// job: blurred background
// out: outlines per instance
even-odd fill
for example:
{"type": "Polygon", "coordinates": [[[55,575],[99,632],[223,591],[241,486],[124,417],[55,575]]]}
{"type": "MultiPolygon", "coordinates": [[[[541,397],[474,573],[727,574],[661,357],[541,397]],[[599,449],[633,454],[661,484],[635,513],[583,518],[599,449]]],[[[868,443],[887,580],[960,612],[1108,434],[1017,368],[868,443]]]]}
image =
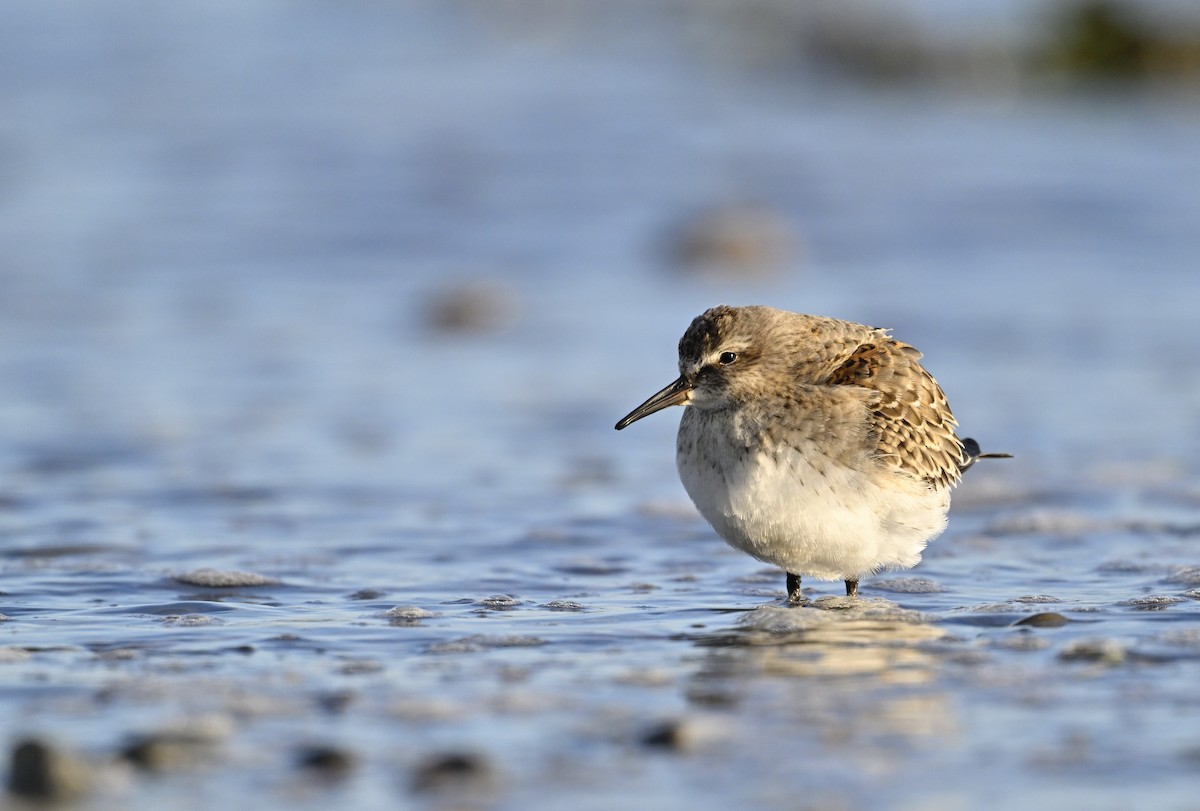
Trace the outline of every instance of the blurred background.
{"type": "Polygon", "coordinates": [[[738,0],[556,0],[96,2],[0,3],[0,706],[11,735],[42,735],[43,749],[14,746],[9,788],[28,797],[70,793],[55,759],[75,749],[118,775],[93,793],[93,808],[255,806],[387,808],[448,781],[481,785],[487,800],[440,807],[705,808],[864,808],[1186,807],[1195,797],[1195,698],[1200,354],[1193,345],[1200,302],[1200,6],[1188,0],[738,0]],[[967,436],[1018,458],[973,469],[957,493],[949,530],[912,575],[864,581],[864,612],[777,609],[782,575],[726,548],[696,516],[674,474],[675,410],[614,433],[615,420],[676,376],[676,342],[695,314],[717,303],[762,304],[881,325],[923,350],[967,436]],[[134,780],[124,771],[195,761],[197,741],[225,767],[221,779],[134,780]],[[297,789],[297,772],[345,778],[336,797],[297,789]]]}
{"type": "Polygon", "coordinates": [[[365,482],[399,476],[439,485],[513,480],[529,484],[622,472],[671,485],[670,418],[615,436],[611,423],[673,376],[675,342],[693,316],[713,303],[761,303],[886,326],[925,351],[967,433],[1039,465],[1074,466],[1080,452],[1119,459],[1196,457],[1199,359],[1189,342],[1200,294],[1200,14],[1190,2],[782,2],[248,2],[5,3],[0,16],[0,455],[9,470],[151,463],[156,475],[226,479],[232,484],[365,482]]]}

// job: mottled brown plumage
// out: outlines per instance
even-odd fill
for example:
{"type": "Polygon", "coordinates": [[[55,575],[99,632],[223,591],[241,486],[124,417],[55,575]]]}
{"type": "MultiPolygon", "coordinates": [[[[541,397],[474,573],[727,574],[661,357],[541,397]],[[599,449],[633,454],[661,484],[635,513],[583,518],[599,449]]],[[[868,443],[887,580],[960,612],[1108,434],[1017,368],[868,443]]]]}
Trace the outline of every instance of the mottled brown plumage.
{"type": "Polygon", "coordinates": [[[857,347],[828,377],[828,384],[857,386],[879,392],[871,407],[872,434],[878,445],[878,452],[881,459],[938,487],[945,487],[956,483],[966,462],[963,445],[954,432],[956,423],[944,394],[934,379],[918,362],[923,355],[911,346],[892,339],[884,330],[877,330],[870,340],[857,347]]]}
{"type": "Polygon", "coordinates": [[[859,576],[882,569],[915,566],[926,543],[944,528],[950,490],[965,469],[982,456],[975,441],[958,439],[955,420],[942,390],[920,363],[921,353],[880,329],[836,319],[787,312],[767,307],[719,307],[708,310],[692,322],[679,342],[680,378],[644,403],[616,425],[619,429],[668,405],[687,405],[677,441],[677,464],[686,489],[702,514],[732,546],[785,568],[792,597],[799,597],[799,574],[846,579],[848,593],[855,593],[859,576]]]}

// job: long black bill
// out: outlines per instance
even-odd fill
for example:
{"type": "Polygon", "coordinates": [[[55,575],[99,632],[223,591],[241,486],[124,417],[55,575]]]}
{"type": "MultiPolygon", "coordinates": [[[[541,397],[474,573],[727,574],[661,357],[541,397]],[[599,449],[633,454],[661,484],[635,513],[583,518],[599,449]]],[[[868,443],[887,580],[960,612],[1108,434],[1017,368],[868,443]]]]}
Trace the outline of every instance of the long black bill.
{"type": "Polygon", "coordinates": [[[615,424],[615,430],[621,430],[634,422],[655,412],[671,406],[686,404],[692,390],[692,385],[682,376],[652,396],[615,424]]]}

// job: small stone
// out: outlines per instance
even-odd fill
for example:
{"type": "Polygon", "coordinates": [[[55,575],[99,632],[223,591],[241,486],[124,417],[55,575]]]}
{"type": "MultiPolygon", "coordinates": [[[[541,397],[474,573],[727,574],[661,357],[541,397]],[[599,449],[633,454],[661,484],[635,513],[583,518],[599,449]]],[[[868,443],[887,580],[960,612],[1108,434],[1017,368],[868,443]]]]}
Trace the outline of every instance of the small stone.
{"type": "Polygon", "coordinates": [[[121,756],[132,764],[148,771],[166,771],[195,763],[196,748],[190,743],[153,736],[144,736],[131,741],[121,752],[121,756]]]}
{"type": "Polygon", "coordinates": [[[679,752],[690,751],[719,736],[719,730],[712,721],[695,718],[666,720],[649,729],[642,737],[641,741],[646,747],[661,748],[679,752]]]}
{"type": "Polygon", "coordinates": [[[1068,618],[1061,614],[1056,612],[1040,612],[1022,618],[1013,623],[1014,626],[1023,626],[1045,628],[1050,628],[1061,627],[1071,622],[1068,618]]]}
{"type": "Polygon", "coordinates": [[[515,322],[517,297],[511,289],[496,282],[484,281],[474,281],[460,284],[443,289],[433,296],[427,306],[427,324],[440,332],[465,334],[470,333],[496,333],[509,327],[515,322]]]}
{"type": "Polygon", "coordinates": [[[1196,586],[1200,586],[1200,566],[1178,566],[1173,568],[1171,572],[1164,580],[1165,583],[1191,587],[1196,586]]]}
{"type": "Polygon", "coordinates": [[[1195,647],[1200,647],[1200,628],[1172,629],[1164,632],[1160,635],[1160,639],[1165,643],[1175,645],[1181,645],[1195,647]]]}
{"type": "Polygon", "coordinates": [[[27,739],[17,743],[12,750],[8,788],[12,794],[29,800],[51,802],[68,801],[84,795],[90,781],[90,769],[82,760],[67,751],[35,739],[27,739]]]}
{"type": "Polygon", "coordinates": [[[396,606],[386,611],[381,615],[397,624],[417,624],[420,620],[432,618],[436,615],[429,610],[416,606],[396,606]]]}
{"type": "Polygon", "coordinates": [[[572,612],[584,611],[585,607],[581,604],[577,602],[564,600],[554,600],[541,606],[541,607],[547,610],[555,611],[572,612]]]}
{"type": "Polygon", "coordinates": [[[109,661],[114,662],[135,660],[141,656],[143,652],[134,648],[117,648],[113,649],[97,651],[94,656],[101,661],[109,661]]]}
{"type": "Polygon", "coordinates": [[[221,618],[203,614],[186,614],[182,615],[168,615],[162,618],[162,624],[180,627],[198,627],[210,625],[218,625],[223,624],[221,618]]]}
{"type": "Polygon", "coordinates": [[[992,646],[996,648],[1013,651],[1031,651],[1044,650],[1050,646],[1050,640],[1044,635],[1036,635],[1027,632],[1008,635],[997,639],[992,642],[992,646]]]}
{"type": "Polygon", "coordinates": [[[432,643],[427,649],[430,654],[438,654],[470,653],[490,649],[526,647],[534,647],[546,644],[545,640],[539,637],[516,635],[502,635],[498,636],[480,635],[472,635],[462,638],[432,643]]]}
{"type": "Polygon", "coordinates": [[[683,726],[680,722],[671,720],[664,722],[652,728],[643,735],[641,742],[647,746],[674,749],[683,749],[683,726]]]}
{"type": "Polygon", "coordinates": [[[1070,662],[1078,661],[1112,665],[1123,663],[1127,657],[1127,652],[1124,646],[1115,640],[1102,638],[1076,640],[1063,648],[1060,652],[1058,657],[1061,661],[1070,662]]]}
{"type": "Polygon", "coordinates": [[[368,675],[383,672],[385,668],[384,664],[375,660],[365,659],[350,659],[343,664],[338,668],[338,672],[344,675],[368,675]]]}
{"type": "Polygon", "coordinates": [[[757,204],[736,203],[716,206],[699,213],[677,228],[672,240],[674,264],[682,270],[707,274],[733,276],[767,276],[775,274],[794,262],[799,255],[794,230],[789,222],[777,210],[757,204]]]}
{"type": "Polygon", "coordinates": [[[581,559],[560,565],[554,566],[554,570],[566,574],[582,576],[611,576],[628,572],[629,568],[623,565],[599,560],[591,560],[581,559]]]}
{"type": "Polygon", "coordinates": [[[300,768],[332,776],[344,775],[353,769],[356,764],[355,758],[351,752],[331,746],[323,745],[317,745],[302,748],[297,755],[297,764],[300,768]]]}
{"type": "Polygon", "coordinates": [[[421,792],[440,791],[456,788],[477,788],[492,780],[492,770],[488,762],[482,755],[466,752],[436,754],[423,762],[415,770],[412,784],[415,791],[421,792]]]}
{"type": "Polygon", "coordinates": [[[476,601],[476,604],[494,610],[506,610],[514,608],[520,605],[521,601],[508,595],[499,594],[483,598],[476,601]]]}
{"type": "Polygon", "coordinates": [[[386,595],[385,593],[377,589],[363,588],[349,595],[348,599],[356,601],[367,601],[379,599],[386,595]]]}
{"type": "Polygon", "coordinates": [[[1150,595],[1146,596],[1133,598],[1120,602],[1119,605],[1130,607],[1140,610],[1161,610],[1175,604],[1186,602],[1185,597],[1180,597],[1165,595],[1150,595]]]}
{"type": "Polygon", "coordinates": [[[232,588],[271,585],[279,585],[279,580],[256,573],[232,570],[220,570],[212,568],[203,568],[175,575],[174,579],[178,582],[189,585],[211,588],[232,588]]]}
{"type": "Polygon", "coordinates": [[[316,701],[318,706],[323,710],[331,714],[342,714],[356,698],[356,694],[352,691],[348,690],[341,690],[321,694],[317,696],[316,701]]]}
{"type": "Polygon", "coordinates": [[[193,766],[212,757],[218,744],[231,734],[228,719],[216,718],[199,718],[173,728],[133,736],[121,752],[122,758],[147,771],[165,771],[193,766]]]}

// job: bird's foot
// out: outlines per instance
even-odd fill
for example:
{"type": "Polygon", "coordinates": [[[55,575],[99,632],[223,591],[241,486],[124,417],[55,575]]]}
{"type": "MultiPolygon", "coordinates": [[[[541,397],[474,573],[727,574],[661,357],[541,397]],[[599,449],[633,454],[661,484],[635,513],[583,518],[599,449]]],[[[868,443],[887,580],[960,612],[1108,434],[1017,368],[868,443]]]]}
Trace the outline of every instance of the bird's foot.
{"type": "Polygon", "coordinates": [[[845,582],[846,595],[849,597],[857,597],[858,593],[859,581],[856,579],[847,579],[845,582]]]}
{"type": "Polygon", "coordinates": [[[801,590],[801,576],[790,573],[787,573],[786,585],[788,594],[787,600],[787,604],[791,606],[800,605],[807,602],[801,590]]]}

